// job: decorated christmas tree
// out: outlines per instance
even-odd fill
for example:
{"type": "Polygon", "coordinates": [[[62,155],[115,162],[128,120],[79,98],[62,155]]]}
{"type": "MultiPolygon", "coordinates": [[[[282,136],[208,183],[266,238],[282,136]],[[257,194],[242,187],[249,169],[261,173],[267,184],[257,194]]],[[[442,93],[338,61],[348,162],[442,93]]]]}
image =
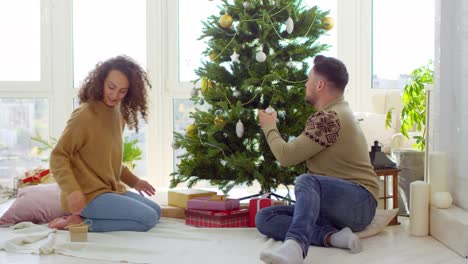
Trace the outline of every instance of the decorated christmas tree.
{"type": "Polygon", "coordinates": [[[251,185],[255,180],[261,185],[260,193],[274,190],[280,185],[292,185],[295,177],[307,171],[305,164],[282,168],[273,155],[259,126],[257,117],[258,109],[274,108],[278,114],[278,128],[285,140],[290,140],[302,133],[307,119],[315,110],[304,102],[304,87],[310,67],[305,61],[327,49],[328,45],[318,43],[318,38],[333,27],[333,19],[324,11],[316,6],[309,8],[298,0],[225,0],[220,8],[220,13],[209,17],[204,23],[203,33],[200,38],[206,41],[207,47],[204,53],[209,59],[195,72],[201,78],[193,82],[198,85],[192,91],[192,99],[196,107],[191,114],[194,122],[186,128],[185,134],[175,133],[174,148],[185,148],[177,171],[172,173],[171,188],[182,182],[187,182],[189,187],[201,180],[208,180],[226,193],[236,185],[244,184],[251,185]],[[206,105],[206,111],[202,111],[198,106],[206,105]]]}

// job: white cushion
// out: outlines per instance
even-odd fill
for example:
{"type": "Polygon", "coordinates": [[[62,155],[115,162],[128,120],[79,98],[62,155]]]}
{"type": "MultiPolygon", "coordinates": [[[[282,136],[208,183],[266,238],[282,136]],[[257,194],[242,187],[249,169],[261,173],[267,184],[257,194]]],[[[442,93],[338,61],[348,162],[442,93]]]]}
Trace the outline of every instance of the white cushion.
{"type": "Polygon", "coordinates": [[[376,212],[375,216],[371,223],[363,230],[355,233],[359,238],[364,238],[372,236],[377,234],[383,230],[397,214],[399,209],[397,207],[396,209],[388,210],[382,210],[378,209],[376,212]]]}

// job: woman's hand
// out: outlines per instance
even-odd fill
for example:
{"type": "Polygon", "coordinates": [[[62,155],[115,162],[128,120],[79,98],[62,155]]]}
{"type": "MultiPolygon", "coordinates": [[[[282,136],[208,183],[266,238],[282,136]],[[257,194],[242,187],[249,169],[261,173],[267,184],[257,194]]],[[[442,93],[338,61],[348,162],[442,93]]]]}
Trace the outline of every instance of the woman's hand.
{"type": "Polygon", "coordinates": [[[70,210],[72,214],[77,214],[79,215],[86,205],[86,199],[84,195],[81,191],[75,191],[73,192],[67,196],[68,209],[70,210]]]}
{"type": "Polygon", "coordinates": [[[144,180],[140,180],[135,184],[134,189],[135,189],[141,194],[139,195],[143,195],[142,191],[143,192],[147,195],[150,196],[154,195],[156,191],[155,190],[155,189],[151,184],[144,180]]]}

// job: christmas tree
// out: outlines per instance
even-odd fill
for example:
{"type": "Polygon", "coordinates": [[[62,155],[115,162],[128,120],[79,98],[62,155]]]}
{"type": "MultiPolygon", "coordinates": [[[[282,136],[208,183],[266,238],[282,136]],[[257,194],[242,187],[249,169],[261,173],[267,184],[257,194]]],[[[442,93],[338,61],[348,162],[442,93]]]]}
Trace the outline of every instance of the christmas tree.
{"type": "Polygon", "coordinates": [[[306,172],[305,164],[282,168],[273,155],[259,126],[257,117],[258,109],[274,108],[278,114],[278,128],[286,142],[302,133],[307,119],[315,110],[304,102],[304,86],[307,79],[309,66],[305,61],[327,49],[328,45],[318,43],[318,38],[333,27],[333,20],[328,15],[328,11],[323,11],[317,6],[308,9],[300,0],[224,0],[218,15],[212,15],[204,23],[203,33],[200,38],[206,40],[207,48],[204,53],[209,59],[195,72],[201,79],[194,81],[200,85],[192,90],[192,99],[196,107],[195,111],[190,114],[194,122],[186,128],[185,134],[175,133],[174,148],[183,147],[187,152],[180,156],[181,161],[176,172],[172,173],[171,188],[182,182],[187,182],[189,187],[201,180],[208,180],[226,193],[236,185],[244,184],[251,185],[255,181],[259,182],[262,192],[275,190],[279,185],[292,185],[296,176],[306,172]],[[197,107],[207,103],[208,109],[204,112],[197,107]]]}

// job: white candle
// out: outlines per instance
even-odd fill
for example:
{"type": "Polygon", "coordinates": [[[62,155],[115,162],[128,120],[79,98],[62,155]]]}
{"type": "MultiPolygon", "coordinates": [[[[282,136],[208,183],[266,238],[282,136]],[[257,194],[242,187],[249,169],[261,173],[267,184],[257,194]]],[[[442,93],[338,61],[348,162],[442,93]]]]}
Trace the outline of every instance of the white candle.
{"type": "Polygon", "coordinates": [[[414,236],[427,236],[429,233],[429,184],[425,182],[421,181],[416,181],[410,184],[410,234],[414,236]]]}

